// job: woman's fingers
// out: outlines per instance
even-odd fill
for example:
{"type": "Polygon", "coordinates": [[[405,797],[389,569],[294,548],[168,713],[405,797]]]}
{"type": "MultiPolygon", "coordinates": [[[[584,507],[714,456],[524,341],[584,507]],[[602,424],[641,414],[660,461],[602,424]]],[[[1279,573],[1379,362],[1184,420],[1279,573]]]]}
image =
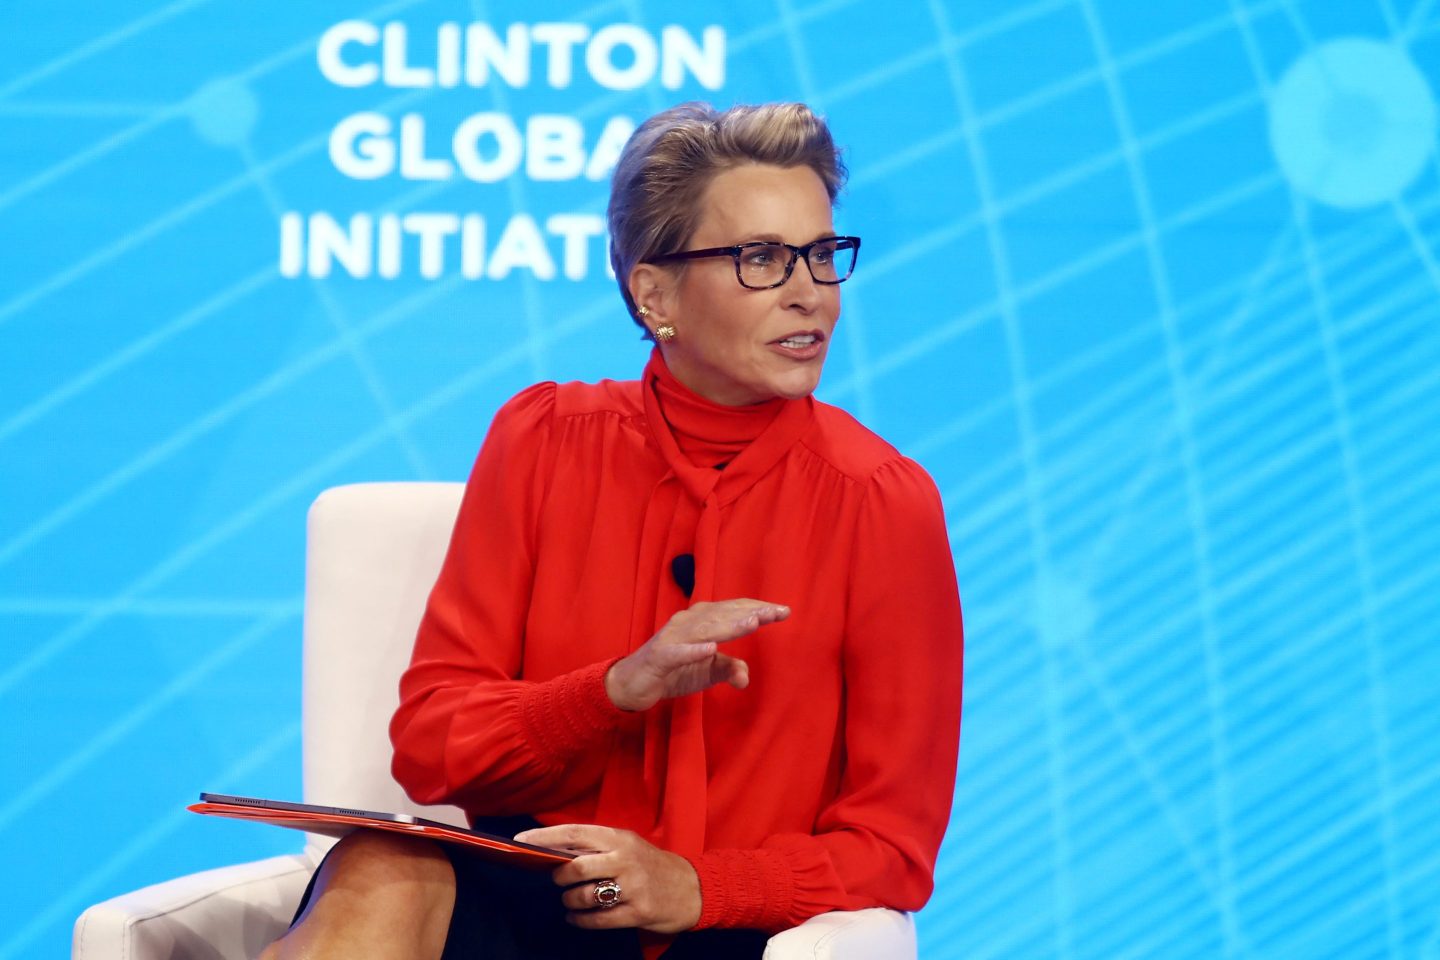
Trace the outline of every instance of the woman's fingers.
{"type": "Polygon", "coordinates": [[[657,647],[655,655],[660,672],[703,661],[716,654],[718,647],[717,642],[708,641],[697,643],[671,644],[657,647]]]}
{"type": "Polygon", "coordinates": [[[691,607],[690,611],[726,618],[743,618],[754,617],[766,623],[785,618],[790,614],[790,608],[784,604],[747,598],[734,598],[728,600],[697,603],[691,607]]]}
{"type": "Polygon", "coordinates": [[[648,709],[663,699],[693,694],[721,682],[742,690],[749,682],[748,665],[718,653],[721,644],[753,633],[763,625],[786,619],[791,613],[789,606],[747,598],[698,603],[674,615],[660,631],[636,651],[616,662],[605,675],[605,690],[614,706],[630,712],[648,709]]]}
{"type": "MultiPolygon", "coordinates": [[[[601,909],[595,898],[597,884],[602,880],[615,879],[611,874],[619,872],[613,866],[608,873],[601,876],[571,885],[561,893],[561,901],[568,910],[577,911],[597,909],[601,909]]],[[[627,891],[622,884],[622,902],[627,893],[634,893],[634,891],[627,891]]]]}
{"type": "Polygon", "coordinates": [[[721,643],[753,633],[763,625],[785,619],[790,613],[790,608],[784,605],[742,598],[727,601],[700,603],[675,615],[659,635],[672,643],[721,643]]]}
{"type": "MultiPolygon", "coordinates": [[[[627,868],[629,864],[624,851],[634,845],[635,835],[628,832],[597,826],[572,824],[533,830],[516,835],[516,839],[525,842],[559,846],[567,849],[579,845],[590,845],[599,851],[583,854],[552,871],[552,879],[558,886],[566,888],[560,895],[562,902],[569,911],[586,911],[599,910],[600,906],[595,900],[596,884],[602,880],[613,880],[630,872],[627,868]]],[[[634,918],[627,923],[623,912],[620,918],[610,917],[599,926],[634,926],[634,918]]],[[[618,907],[603,912],[615,913],[618,907]]]]}
{"type": "Polygon", "coordinates": [[[522,831],[513,838],[520,842],[582,854],[586,854],[614,849],[616,828],[586,824],[565,824],[522,831]]]}
{"type": "Polygon", "coordinates": [[[571,887],[577,884],[591,884],[595,881],[603,879],[612,879],[621,866],[620,859],[612,850],[599,853],[582,855],[552,871],[552,878],[558,886],[571,887]]]}
{"type": "Polygon", "coordinates": [[[749,677],[748,664],[743,660],[723,654],[717,654],[712,664],[711,671],[711,678],[712,684],[726,683],[737,689],[743,689],[749,685],[749,677]]]}
{"type": "Polygon", "coordinates": [[[635,926],[671,934],[692,927],[700,917],[701,899],[699,881],[693,867],[682,857],[654,846],[631,831],[576,825],[529,831],[519,836],[528,841],[545,840],[569,844],[588,842],[605,846],[600,852],[583,855],[553,871],[552,879],[565,889],[559,895],[570,923],[588,930],[635,926]],[[597,884],[608,879],[618,887],[618,901],[607,908],[596,900],[597,884]]]}

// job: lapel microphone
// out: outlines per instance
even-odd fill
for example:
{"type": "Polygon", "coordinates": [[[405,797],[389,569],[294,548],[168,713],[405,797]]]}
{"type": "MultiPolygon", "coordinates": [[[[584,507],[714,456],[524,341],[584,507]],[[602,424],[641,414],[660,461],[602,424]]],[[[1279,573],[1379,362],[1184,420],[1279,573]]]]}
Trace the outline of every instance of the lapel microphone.
{"type": "Polygon", "coordinates": [[[695,583],[695,559],[693,554],[686,553],[678,555],[672,559],[670,566],[672,577],[687,598],[692,596],[695,583]]]}

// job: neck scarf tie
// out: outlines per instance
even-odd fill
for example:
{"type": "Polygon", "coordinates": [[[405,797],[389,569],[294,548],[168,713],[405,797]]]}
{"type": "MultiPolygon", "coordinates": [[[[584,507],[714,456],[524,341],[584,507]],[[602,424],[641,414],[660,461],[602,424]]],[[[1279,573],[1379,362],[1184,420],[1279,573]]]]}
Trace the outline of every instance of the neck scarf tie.
{"type": "MultiPolygon", "coordinates": [[[[629,648],[632,652],[652,637],[675,613],[694,603],[732,598],[716,595],[716,570],[724,561],[758,563],[765,559],[747,554],[745,544],[722,544],[724,510],[778,465],[813,422],[813,401],[777,399],[749,407],[724,407],[693,394],[666,368],[658,350],[653,352],[642,379],[641,392],[651,441],[669,468],[651,492],[642,530],[629,648]],[[671,560],[682,553],[693,553],[695,572],[693,591],[688,600],[670,576],[671,560]]],[[[644,713],[622,737],[636,738],[612,751],[602,784],[597,812],[598,820],[635,830],[660,847],[684,855],[697,855],[705,850],[707,777],[703,693],[663,701],[644,713]],[[638,816],[624,816],[624,811],[642,811],[638,816]]]]}

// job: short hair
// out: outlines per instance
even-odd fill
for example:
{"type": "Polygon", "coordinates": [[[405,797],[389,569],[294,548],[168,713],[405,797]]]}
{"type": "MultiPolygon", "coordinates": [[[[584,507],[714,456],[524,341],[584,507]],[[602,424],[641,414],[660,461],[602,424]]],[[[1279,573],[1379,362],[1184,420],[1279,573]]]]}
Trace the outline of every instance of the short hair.
{"type": "Polygon", "coordinates": [[[847,170],[825,122],[803,103],[741,104],[719,112],[706,103],[687,102],[658,113],[644,122],[627,141],[614,169],[607,216],[611,247],[611,264],[632,319],[643,328],[627,283],[632,267],[651,258],[682,249],[697,229],[701,198],[716,174],[750,162],[787,167],[808,166],[820,177],[832,205],[846,180],[847,170]]]}

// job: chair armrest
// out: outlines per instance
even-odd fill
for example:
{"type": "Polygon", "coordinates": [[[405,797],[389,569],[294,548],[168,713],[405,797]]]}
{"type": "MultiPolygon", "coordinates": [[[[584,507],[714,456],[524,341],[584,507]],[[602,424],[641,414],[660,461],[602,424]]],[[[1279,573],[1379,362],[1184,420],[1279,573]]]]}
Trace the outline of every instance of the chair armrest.
{"type": "Polygon", "coordinates": [[[818,915],[798,926],[782,932],[769,939],[763,960],[903,960],[917,957],[917,943],[913,918],[909,913],[880,908],[872,908],[854,911],[838,911],[818,915]]]}
{"type": "MultiPolygon", "coordinates": [[[[71,960],[249,960],[286,930],[315,865],[305,854],[294,854],[193,874],[128,893],[88,908],[75,923],[71,960]]],[[[901,960],[918,956],[912,915],[874,907],[866,910],[825,913],[769,939],[763,960],[901,960]]]]}
{"type": "Polygon", "coordinates": [[[315,865],[304,854],[293,854],[196,873],[148,887],[90,906],[75,922],[71,960],[249,960],[286,930],[315,865]]]}

